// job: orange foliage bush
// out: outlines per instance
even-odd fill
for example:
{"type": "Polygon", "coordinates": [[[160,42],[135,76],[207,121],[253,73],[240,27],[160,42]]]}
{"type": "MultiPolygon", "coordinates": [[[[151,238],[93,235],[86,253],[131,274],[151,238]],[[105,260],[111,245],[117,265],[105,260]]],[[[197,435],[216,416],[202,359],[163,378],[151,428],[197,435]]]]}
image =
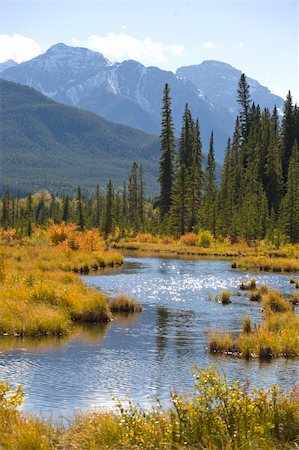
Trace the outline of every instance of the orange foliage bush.
{"type": "Polygon", "coordinates": [[[0,230],[0,240],[4,241],[5,242],[10,242],[17,238],[17,234],[15,229],[8,229],[6,230],[0,230]]]}
{"type": "Polygon", "coordinates": [[[63,221],[59,224],[52,223],[48,229],[47,232],[47,236],[49,240],[53,245],[57,245],[67,240],[68,240],[70,248],[74,248],[76,247],[76,243],[77,227],[75,224],[71,223],[66,223],[63,221]]]}
{"type": "Polygon", "coordinates": [[[103,246],[103,242],[100,235],[98,231],[94,229],[93,229],[85,232],[86,233],[81,233],[77,235],[76,244],[77,242],[78,247],[82,249],[90,252],[98,250],[103,246]]]}
{"type": "Polygon", "coordinates": [[[198,235],[195,233],[191,232],[186,234],[185,234],[180,237],[180,243],[184,245],[191,246],[193,246],[197,244],[198,240],[198,235]]]}

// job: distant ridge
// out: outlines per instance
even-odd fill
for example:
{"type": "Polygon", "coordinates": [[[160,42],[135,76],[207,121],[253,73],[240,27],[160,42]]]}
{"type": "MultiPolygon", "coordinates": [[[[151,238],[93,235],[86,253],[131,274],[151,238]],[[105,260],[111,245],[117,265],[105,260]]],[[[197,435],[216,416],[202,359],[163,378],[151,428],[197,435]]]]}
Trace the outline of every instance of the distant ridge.
{"type": "Polygon", "coordinates": [[[52,192],[74,192],[78,183],[87,191],[92,191],[99,182],[103,189],[111,177],[116,189],[120,188],[127,178],[133,161],[143,164],[147,192],[152,195],[158,192],[157,179],[159,148],[159,138],[144,133],[122,125],[112,123],[89,112],[60,104],[28,87],[0,79],[1,100],[0,117],[1,129],[0,152],[0,178],[1,187],[7,186],[27,192],[47,188],[52,192]]]}

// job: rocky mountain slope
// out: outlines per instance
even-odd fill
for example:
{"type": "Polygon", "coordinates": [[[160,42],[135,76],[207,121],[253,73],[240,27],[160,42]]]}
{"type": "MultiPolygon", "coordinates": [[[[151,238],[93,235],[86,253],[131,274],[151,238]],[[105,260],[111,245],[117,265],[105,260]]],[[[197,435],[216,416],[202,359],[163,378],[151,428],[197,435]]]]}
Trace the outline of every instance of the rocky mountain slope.
{"type": "MultiPolygon", "coordinates": [[[[213,103],[223,106],[226,109],[234,116],[238,113],[239,106],[236,100],[236,95],[238,83],[242,72],[236,69],[230,65],[219,61],[208,60],[198,65],[185,66],[177,69],[176,74],[178,77],[182,77],[192,82],[195,86],[203,91],[213,103]]],[[[245,77],[250,87],[250,91],[251,99],[262,108],[268,107],[271,111],[275,104],[281,111],[283,110],[284,100],[278,96],[271,93],[268,88],[263,86],[257,81],[249,77],[245,77]]]]}
{"type": "Polygon", "coordinates": [[[218,159],[222,159],[226,141],[232,130],[233,120],[223,107],[214,105],[194,84],[187,80],[178,78],[171,72],[164,71],[154,67],[146,67],[135,61],[125,61],[121,63],[111,63],[102,55],[84,48],[70,47],[63,44],[56,44],[45,53],[31,60],[5,70],[1,74],[1,78],[33,87],[45,95],[57,101],[70,105],[86,109],[115,122],[131,126],[153,134],[160,135],[160,125],[161,101],[165,82],[169,84],[171,89],[173,118],[177,133],[179,134],[184,106],[187,101],[194,117],[199,117],[204,148],[207,149],[211,131],[213,128],[216,153],[218,159]]]}

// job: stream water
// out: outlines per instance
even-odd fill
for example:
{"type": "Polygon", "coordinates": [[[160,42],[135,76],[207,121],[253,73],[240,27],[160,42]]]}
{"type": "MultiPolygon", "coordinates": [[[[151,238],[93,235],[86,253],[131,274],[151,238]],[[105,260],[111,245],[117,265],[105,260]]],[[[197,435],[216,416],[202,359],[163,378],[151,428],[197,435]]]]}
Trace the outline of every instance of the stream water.
{"type": "Polygon", "coordinates": [[[71,337],[51,339],[27,340],[2,338],[0,342],[0,379],[8,380],[14,385],[22,384],[27,393],[23,410],[33,413],[41,412],[45,416],[71,416],[75,411],[94,407],[103,409],[115,407],[115,397],[124,402],[129,398],[143,407],[150,407],[157,398],[166,403],[171,390],[182,392],[192,390],[193,382],[190,369],[194,364],[203,367],[213,364],[227,377],[247,381],[253,386],[266,388],[276,383],[287,389],[299,381],[299,359],[278,359],[268,362],[253,360],[248,361],[227,356],[211,356],[206,350],[209,334],[212,329],[223,329],[236,333],[240,331],[243,315],[250,315],[254,323],[261,322],[261,308],[259,303],[250,302],[246,294],[238,295],[238,288],[241,281],[255,277],[258,284],[264,283],[287,293],[293,292],[294,287],[288,282],[289,276],[280,274],[254,274],[233,270],[229,261],[168,259],[153,257],[127,257],[124,266],[108,273],[83,277],[86,283],[111,295],[124,292],[137,298],[143,307],[144,312],[117,317],[110,324],[76,327],[71,337]],[[232,294],[232,303],[225,306],[215,301],[215,296],[227,288],[232,294]]]}

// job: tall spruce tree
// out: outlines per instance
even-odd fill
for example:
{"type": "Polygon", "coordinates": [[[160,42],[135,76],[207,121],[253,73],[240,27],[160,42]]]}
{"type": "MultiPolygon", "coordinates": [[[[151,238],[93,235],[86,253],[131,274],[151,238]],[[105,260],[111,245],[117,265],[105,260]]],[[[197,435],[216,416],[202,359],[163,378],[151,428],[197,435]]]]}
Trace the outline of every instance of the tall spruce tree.
{"type": "Polygon", "coordinates": [[[287,191],[285,196],[282,202],[281,215],[281,220],[283,227],[284,231],[290,238],[291,242],[295,242],[299,240],[299,151],[297,141],[295,141],[293,147],[291,156],[289,162],[289,166],[287,184],[287,191]]]}
{"type": "Polygon", "coordinates": [[[174,175],[175,145],[174,128],[172,119],[170,91],[167,82],[164,87],[163,98],[160,143],[161,151],[159,172],[160,194],[159,201],[161,218],[164,218],[168,213],[170,209],[172,196],[172,190],[174,182],[174,175]]]}
{"type": "Polygon", "coordinates": [[[204,227],[209,230],[216,236],[216,204],[217,196],[216,173],[216,166],[214,150],[213,130],[210,137],[208,159],[204,177],[204,192],[202,214],[202,220],[204,227]]]}
{"type": "Polygon", "coordinates": [[[76,203],[77,215],[77,224],[80,231],[83,231],[85,227],[85,220],[84,215],[83,204],[82,191],[80,186],[78,186],[77,191],[76,203]]]}
{"type": "Polygon", "coordinates": [[[192,230],[196,229],[199,223],[199,213],[201,205],[202,195],[202,181],[203,177],[202,170],[202,146],[200,134],[200,130],[198,118],[193,125],[193,134],[192,155],[191,166],[189,172],[189,187],[188,187],[190,219],[189,220],[189,229],[192,230]]]}
{"type": "Polygon", "coordinates": [[[281,134],[282,132],[282,166],[284,186],[286,192],[286,185],[288,177],[289,163],[295,138],[295,110],[293,106],[293,102],[290,90],[289,90],[284,106],[284,117],[283,115],[281,134]]]}
{"type": "Polygon", "coordinates": [[[113,181],[109,180],[106,191],[105,208],[104,225],[103,230],[105,239],[107,239],[109,235],[112,231],[113,225],[113,214],[112,216],[113,210],[113,187],[112,182],[113,181]]]}
{"type": "Polygon", "coordinates": [[[237,101],[241,107],[240,114],[239,114],[242,133],[243,140],[246,140],[249,132],[250,124],[250,111],[251,101],[250,97],[249,86],[247,82],[246,77],[244,73],[242,73],[238,84],[237,93],[237,101]]]}

